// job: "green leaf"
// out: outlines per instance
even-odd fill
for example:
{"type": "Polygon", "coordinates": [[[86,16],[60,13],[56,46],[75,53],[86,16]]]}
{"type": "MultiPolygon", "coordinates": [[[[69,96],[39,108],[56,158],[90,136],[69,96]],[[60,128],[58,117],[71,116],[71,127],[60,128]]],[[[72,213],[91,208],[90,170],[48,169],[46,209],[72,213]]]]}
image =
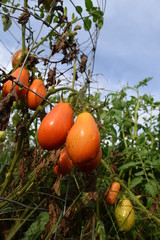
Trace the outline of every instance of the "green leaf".
{"type": "Polygon", "coordinates": [[[64,16],[67,16],[67,7],[65,7],[64,10],[64,16]]]}
{"type": "Polygon", "coordinates": [[[153,78],[149,77],[147,78],[146,78],[138,83],[139,84],[134,87],[137,88],[144,86],[147,86],[148,82],[152,80],[152,79],[153,78]]]}
{"type": "Polygon", "coordinates": [[[148,197],[147,200],[147,208],[151,207],[152,203],[153,205],[154,199],[149,197],[148,197]]]}
{"type": "Polygon", "coordinates": [[[84,29],[87,31],[89,31],[91,27],[92,23],[92,21],[87,17],[85,17],[84,20],[84,29]]]}
{"type": "Polygon", "coordinates": [[[5,13],[7,13],[9,10],[5,7],[2,8],[5,13]]]}
{"type": "Polygon", "coordinates": [[[151,163],[151,164],[153,167],[154,168],[159,171],[160,171],[160,159],[156,159],[152,162],[151,163]]]}
{"type": "Polygon", "coordinates": [[[106,118],[108,114],[107,111],[103,111],[100,115],[100,119],[102,119],[102,120],[106,118]]]}
{"type": "Polygon", "coordinates": [[[93,4],[91,0],[85,0],[85,5],[88,12],[93,8],[93,4]]]}
{"type": "Polygon", "coordinates": [[[98,20],[98,28],[101,29],[103,25],[103,18],[102,18],[98,20]]]}
{"type": "Polygon", "coordinates": [[[9,14],[5,15],[2,15],[3,28],[4,32],[6,31],[11,27],[12,23],[11,19],[9,14]]]}
{"type": "Polygon", "coordinates": [[[2,3],[7,3],[8,0],[2,0],[2,3]]]}
{"type": "Polygon", "coordinates": [[[112,114],[115,119],[116,123],[118,123],[120,127],[122,124],[122,110],[116,109],[112,109],[111,112],[112,114]]]}
{"type": "MultiPolygon", "coordinates": [[[[17,9],[20,5],[20,3],[17,3],[17,5],[14,1],[14,7],[11,12],[12,12],[13,15],[17,9]]],[[[9,0],[7,0],[7,1],[8,1],[9,0]]]]}
{"type": "Polygon", "coordinates": [[[49,216],[48,212],[41,212],[37,218],[35,222],[32,223],[28,229],[24,234],[24,238],[23,236],[22,240],[35,240],[39,239],[39,236],[45,231],[45,227],[46,225],[49,221],[49,216]]]}
{"type": "Polygon", "coordinates": [[[13,125],[16,126],[19,121],[20,123],[21,117],[18,113],[19,112],[16,112],[13,117],[12,120],[13,125]]]}
{"type": "Polygon", "coordinates": [[[134,167],[140,164],[140,162],[130,162],[125,164],[123,164],[120,168],[119,166],[119,170],[124,170],[129,168],[130,167],[134,167]]]}
{"type": "Polygon", "coordinates": [[[76,11],[80,14],[81,14],[83,10],[81,6],[76,6],[76,11]]]}
{"type": "Polygon", "coordinates": [[[130,189],[134,188],[135,187],[143,181],[143,177],[135,177],[137,178],[133,178],[131,181],[130,185],[130,189]]]}
{"type": "Polygon", "coordinates": [[[134,174],[136,176],[140,176],[144,175],[144,171],[142,171],[144,170],[140,171],[134,174]]]}
{"type": "Polygon", "coordinates": [[[152,180],[149,181],[149,182],[145,184],[145,193],[154,196],[152,197],[156,197],[157,193],[158,193],[157,190],[156,182],[152,180]]]}

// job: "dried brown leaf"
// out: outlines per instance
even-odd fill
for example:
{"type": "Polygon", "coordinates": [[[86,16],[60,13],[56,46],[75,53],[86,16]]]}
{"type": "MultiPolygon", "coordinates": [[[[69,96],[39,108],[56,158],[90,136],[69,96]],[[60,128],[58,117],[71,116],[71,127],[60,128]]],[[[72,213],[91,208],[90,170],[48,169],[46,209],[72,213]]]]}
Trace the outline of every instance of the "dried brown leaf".
{"type": "MultiPolygon", "coordinates": [[[[49,204],[49,219],[50,219],[46,227],[46,232],[48,236],[48,232],[49,234],[50,232],[56,224],[58,220],[59,214],[60,216],[60,211],[56,203],[54,202],[53,204],[53,202],[49,204]]],[[[51,235],[49,239],[52,239],[52,237],[51,235]]]]}
{"type": "Polygon", "coordinates": [[[26,24],[28,22],[30,15],[29,11],[27,10],[29,9],[24,9],[24,11],[18,18],[18,23],[22,24],[26,24]]]}
{"type": "Polygon", "coordinates": [[[10,116],[11,108],[13,104],[13,102],[18,100],[18,97],[15,89],[12,89],[14,90],[5,97],[0,100],[0,130],[5,130],[7,128],[10,116]]]}
{"type": "Polygon", "coordinates": [[[49,69],[47,82],[49,86],[55,85],[56,83],[56,67],[54,67],[52,71],[52,69],[49,69]]]}
{"type": "Polygon", "coordinates": [[[53,185],[52,189],[53,189],[58,196],[60,196],[60,189],[61,185],[62,175],[61,175],[59,176],[58,176],[54,184],[53,185]]]}
{"type": "Polygon", "coordinates": [[[88,59],[87,55],[84,54],[82,55],[81,56],[80,69],[79,70],[81,73],[85,72],[86,68],[87,61],[88,59]]]}

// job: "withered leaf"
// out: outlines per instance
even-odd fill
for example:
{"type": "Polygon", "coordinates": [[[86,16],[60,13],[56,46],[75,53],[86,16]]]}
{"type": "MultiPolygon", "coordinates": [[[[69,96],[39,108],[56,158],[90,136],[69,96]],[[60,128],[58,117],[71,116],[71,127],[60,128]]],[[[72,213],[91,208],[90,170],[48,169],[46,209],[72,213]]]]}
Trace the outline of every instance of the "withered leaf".
{"type": "Polygon", "coordinates": [[[62,175],[61,175],[59,176],[58,176],[54,184],[53,185],[52,189],[53,189],[58,196],[60,196],[60,189],[61,185],[62,175]]]}
{"type": "Polygon", "coordinates": [[[5,97],[0,100],[0,117],[1,115],[0,120],[0,130],[5,130],[7,128],[10,116],[11,108],[13,104],[13,102],[18,100],[18,97],[15,89],[12,89],[14,90],[5,97]]]}
{"type": "Polygon", "coordinates": [[[22,24],[26,24],[28,22],[30,15],[29,11],[27,10],[29,9],[24,9],[24,11],[18,18],[18,23],[22,24]]]}

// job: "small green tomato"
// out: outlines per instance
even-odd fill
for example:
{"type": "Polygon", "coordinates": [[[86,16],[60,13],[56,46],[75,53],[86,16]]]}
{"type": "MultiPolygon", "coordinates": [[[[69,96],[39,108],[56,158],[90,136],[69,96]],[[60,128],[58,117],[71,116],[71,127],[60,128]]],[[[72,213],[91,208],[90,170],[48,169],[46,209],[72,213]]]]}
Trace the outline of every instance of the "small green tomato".
{"type": "Polygon", "coordinates": [[[3,142],[5,140],[6,136],[6,132],[4,131],[0,131],[0,142],[3,142]]]}
{"type": "Polygon", "coordinates": [[[118,204],[115,210],[115,216],[117,223],[117,224],[121,231],[128,232],[130,230],[131,230],[135,223],[135,213],[132,204],[129,199],[121,199],[118,204]]]}

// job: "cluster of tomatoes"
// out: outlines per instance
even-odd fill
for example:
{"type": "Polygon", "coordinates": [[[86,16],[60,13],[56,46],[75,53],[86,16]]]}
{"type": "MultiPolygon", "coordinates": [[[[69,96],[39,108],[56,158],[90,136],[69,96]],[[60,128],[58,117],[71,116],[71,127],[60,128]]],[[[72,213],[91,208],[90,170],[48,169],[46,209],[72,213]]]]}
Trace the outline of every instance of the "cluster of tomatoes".
{"type": "Polygon", "coordinates": [[[89,173],[96,169],[100,163],[102,155],[102,152],[100,146],[100,134],[96,123],[92,115],[87,112],[83,112],[78,115],[74,123],[74,113],[69,103],[60,102],[55,105],[53,109],[46,115],[42,121],[38,131],[38,141],[42,148],[48,150],[56,150],[60,148],[65,144],[65,146],[62,150],[60,156],[58,165],[53,169],[56,175],[60,174],[64,175],[71,171],[72,166],[76,166],[80,171],[85,173],[89,173]]]}
{"type": "MultiPolygon", "coordinates": [[[[130,230],[131,230],[135,223],[135,214],[131,201],[124,196],[118,203],[115,209],[115,216],[117,223],[118,226],[121,231],[127,232],[130,230]]],[[[119,183],[120,182],[112,182],[112,183],[105,193],[104,195],[104,199],[107,205],[110,206],[114,206],[117,200],[119,192],[121,187],[119,183]]]]}
{"type": "MultiPolygon", "coordinates": [[[[74,165],[76,167],[83,173],[90,173],[96,169],[99,165],[102,157],[102,153],[100,145],[100,134],[96,123],[92,115],[88,112],[83,112],[79,114],[74,123],[74,113],[72,108],[69,103],[63,102],[59,102],[43,119],[38,130],[38,141],[41,147],[46,150],[56,150],[62,147],[58,163],[54,166],[53,170],[56,175],[65,175],[69,173],[74,165]]],[[[46,89],[42,80],[35,78],[29,87],[29,71],[25,68],[18,67],[11,75],[13,79],[5,81],[2,90],[5,97],[14,87],[20,100],[26,95],[28,107],[33,110],[37,108],[47,93],[46,89]]],[[[115,210],[115,217],[120,230],[127,232],[132,228],[135,222],[135,214],[131,201],[123,197],[118,203],[115,210]]],[[[108,190],[104,193],[104,199],[107,205],[114,206],[117,200],[118,194],[120,190],[120,184],[117,182],[113,182],[108,190]]],[[[22,55],[22,50],[18,50],[13,56],[12,65],[14,68],[18,63],[22,55]]]]}
{"type": "MultiPolygon", "coordinates": [[[[37,106],[38,107],[42,100],[45,96],[47,92],[43,82],[42,80],[37,78],[33,80],[32,84],[29,87],[29,72],[24,66],[23,70],[21,67],[18,67],[11,75],[12,79],[7,80],[4,84],[2,90],[4,96],[7,96],[10,91],[14,88],[16,91],[19,99],[22,99],[26,94],[27,103],[29,108],[33,110],[36,110],[37,106]]],[[[22,54],[22,50],[21,49],[14,53],[12,60],[12,64],[13,68],[18,64],[21,58],[22,54]]]]}

